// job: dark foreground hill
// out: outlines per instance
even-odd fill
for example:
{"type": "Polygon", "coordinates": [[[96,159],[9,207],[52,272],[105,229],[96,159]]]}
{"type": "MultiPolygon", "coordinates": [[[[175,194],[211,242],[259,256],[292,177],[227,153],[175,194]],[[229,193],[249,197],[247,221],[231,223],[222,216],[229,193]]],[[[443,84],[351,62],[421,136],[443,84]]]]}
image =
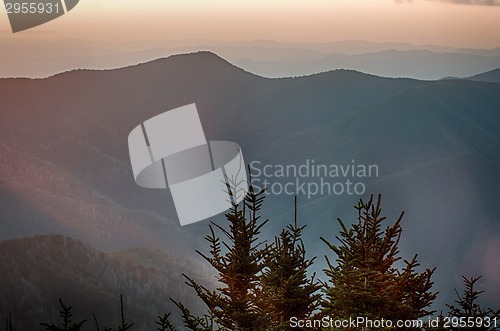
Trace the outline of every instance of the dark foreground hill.
{"type": "MultiPolygon", "coordinates": [[[[377,165],[379,172],[371,177],[301,177],[254,174],[255,179],[268,179],[271,184],[284,185],[290,182],[317,183],[322,179],[331,184],[348,180],[363,183],[366,189],[362,194],[308,194],[298,191],[299,211],[299,221],[309,226],[303,234],[309,254],[318,256],[316,267],[320,272],[325,246],[317,239],[320,235],[333,240],[339,229],[336,220],[355,221],[353,206],[359,198],[366,199],[370,193],[383,193],[383,212],[392,220],[405,209],[401,253],[408,259],[417,251],[423,267],[438,267],[434,278],[442,303],[455,300],[453,288],[461,286],[460,275],[473,276],[484,274],[485,299],[493,306],[500,304],[500,261],[496,253],[500,246],[500,225],[496,209],[500,202],[500,84],[460,80],[429,82],[407,79],[388,79],[353,71],[339,70],[299,78],[267,79],[245,72],[210,52],[175,56],[123,69],[104,71],[77,70],[38,80],[18,79],[0,79],[0,182],[1,240],[42,233],[61,233],[83,241],[100,250],[111,250],[139,246],[156,247],[175,255],[192,254],[207,232],[207,221],[184,227],[178,226],[175,210],[168,192],[142,189],[135,185],[129,164],[127,137],[130,131],[142,121],[170,109],[196,101],[207,139],[235,141],[241,145],[246,162],[261,170],[267,165],[299,166],[308,162],[323,165],[377,165]]],[[[271,220],[262,235],[269,240],[292,219],[293,197],[270,189],[263,211],[271,220]]]]}
{"type": "Polygon", "coordinates": [[[58,297],[68,306],[72,306],[73,322],[88,320],[83,330],[95,330],[92,312],[96,314],[101,329],[105,326],[116,328],[121,322],[120,309],[120,294],[124,295],[125,318],[129,322],[134,322],[136,330],[154,330],[156,317],[167,312],[173,312],[173,319],[179,322],[177,310],[168,297],[185,298],[189,307],[199,307],[199,302],[190,300],[189,290],[180,276],[180,272],[186,272],[209,281],[210,271],[196,260],[170,256],[157,250],[141,248],[123,250],[111,253],[100,252],[78,241],[59,235],[43,235],[10,240],[0,242],[0,286],[2,293],[0,301],[0,315],[4,317],[12,313],[13,326],[15,330],[39,330],[39,322],[48,323],[60,323],[58,297]]]}

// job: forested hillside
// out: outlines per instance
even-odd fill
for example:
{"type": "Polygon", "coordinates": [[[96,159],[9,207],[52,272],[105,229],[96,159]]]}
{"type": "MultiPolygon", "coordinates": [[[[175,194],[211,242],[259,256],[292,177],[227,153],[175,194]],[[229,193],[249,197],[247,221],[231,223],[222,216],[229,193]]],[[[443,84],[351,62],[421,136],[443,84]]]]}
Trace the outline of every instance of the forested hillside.
{"type": "MultiPolygon", "coordinates": [[[[156,249],[134,248],[108,253],[100,252],[79,241],[60,235],[41,235],[0,242],[0,286],[2,293],[0,300],[0,315],[5,317],[11,312],[15,330],[39,330],[39,323],[59,320],[59,297],[65,304],[73,307],[73,321],[88,320],[89,331],[93,322],[94,312],[101,327],[107,326],[115,328],[120,322],[120,294],[123,294],[126,319],[134,322],[137,330],[154,330],[157,315],[162,315],[168,311],[176,311],[175,306],[168,297],[183,297],[193,310],[202,307],[199,301],[192,300],[192,292],[185,285],[181,273],[188,272],[212,285],[214,281],[210,277],[213,273],[203,262],[186,258],[168,255],[156,249]]],[[[179,322],[179,317],[174,317],[173,322],[179,322]]]]}

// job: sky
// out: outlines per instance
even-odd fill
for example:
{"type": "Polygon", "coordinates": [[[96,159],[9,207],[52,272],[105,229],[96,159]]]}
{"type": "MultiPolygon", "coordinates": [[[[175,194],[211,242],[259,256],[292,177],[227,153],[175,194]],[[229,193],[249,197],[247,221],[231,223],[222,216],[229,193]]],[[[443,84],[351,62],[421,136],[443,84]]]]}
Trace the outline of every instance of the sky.
{"type": "Polygon", "coordinates": [[[131,42],[135,41],[201,39],[227,41],[270,40],[286,42],[326,42],[346,40],[365,40],[375,42],[404,42],[420,45],[430,44],[456,47],[477,48],[494,48],[500,46],[500,0],[279,0],[86,0],[82,0],[75,8],[65,15],[35,28],[12,34],[5,9],[0,14],[0,46],[2,40],[23,39],[51,40],[68,38],[104,42],[131,42]]]}

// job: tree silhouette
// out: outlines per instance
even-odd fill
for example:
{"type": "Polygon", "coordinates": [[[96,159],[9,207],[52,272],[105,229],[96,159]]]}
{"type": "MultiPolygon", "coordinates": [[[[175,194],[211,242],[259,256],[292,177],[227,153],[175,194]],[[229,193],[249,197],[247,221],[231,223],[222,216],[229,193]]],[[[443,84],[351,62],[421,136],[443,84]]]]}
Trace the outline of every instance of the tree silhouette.
{"type": "MultiPolygon", "coordinates": [[[[63,303],[62,299],[59,299],[59,302],[62,308],[59,315],[62,319],[62,325],[58,326],[52,322],[51,324],[45,323],[40,323],[41,326],[45,326],[45,330],[50,331],[80,331],[82,326],[87,320],[82,321],[78,323],[72,323],[71,318],[73,315],[71,311],[73,307],[67,306],[63,303]]],[[[118,326],[117,331],[124,331],[129,329],[135,324],[133,323],[129,324],[125,321],[124,312],[123,296],[121,294],[120,297],[121,319],[121,324],[118,326]]],[[[92,314],[94,320],[97,331],[100,331],[99,324],[95,313],[92,314]]],[[[113,329],[109,327],[104,327],[103,331],[112,331],[113,329]]]]}
{"type": "Polygon", "coordinates": [[[123,296],[124,295],[120,294],[121,314],[121,324],[118,329],[118,331],[124,331],[130,329],[134,324],[135,323],[129,324],[125,321],[124,312],[123,296]]]}
{"type": "Polygon", "coordinates": [[[257,304],[257,298],[259,279],[259,274],[264,267],[264,258],[270,248],[262,243],[257,242],[258,236],[262,227],[268,220],[261,221],[258,214],[264,198],[262,189],[256,193],[250,179],[249,189],[241,205],[233,202],[230,211],[225,215],[230,227],[227,230],[223,227],[212,222],[210,226],[210,234],[205,238],[210,244],[209,255],[196,251],[218,271],[218,281],[223,285],[216,290],[211,290],[199,284],[193,279],[186,275],[186,284],[193,288],[208,308],[208,314],[202,317],[193,316],[181,303],[174,301],[183,314],[184,326],[191,330],[209,330],[216,325],[219,330],[223,328],[245,330],[252,330],[265,325],[265,321],[257,304]],[[215,234],[214,227],[222,232],[227,240],[222,242],[222,248],[220,238],[215,234]]]}
{"type": "Polygon", "coordinates": [[[59,316],[63,319],[62,326],[58,326],[53,323],[49,325],[50,324],[44,323],[40,323],[41,326],[45,326],[47,331],[58,331],[62,330],[67,331],[80,331],[81,327],[87,320],[84,320],[78,323],[72,323],[71,318],[73,315],[71,311],[73,307],[64,305],[63,301],[59,297],[59,301],[61,308],[59,316]]]}
{"type": "Polygon", "coordinates": [[[427,269],[421,273],[417,273],[414,269],[418,266],[417,255],[410,261],[405,261],[406,267],[401,270],[394,269],[394,263],[402,258],[398,256],[398,246],[402,229],[400,223],[404,213],[400,215],[395,224],[382,230],[382,223],[385,219],[381,214],[381,195],[375,204],[372,195],[366,204],[361,199],[355,208],[358,212],[358,221],[348,229],[342,221],[338,220],[342,229],[336,238],[340,242],[340,246],[334,246],[321,236],[321,238],[337,256],[337,265],[333,265],[325,255],[328,266],[324,271],[329,280],[325,290],[326,297],[323,303],[323,313],[337,319],[361,316],[365,316],[374,319],[416,319],[433,313],[425,309],[431,304],[437,294],[430,291],[433,283],[429,280],[434,270],[427,269]]]}
{"type": "Polygon", "coordinates": [[[160,326],[157,329],[157,331],[159,331],[176,330],[174,326],[170,323],[169,319],[170,313],[167,313],[162,316],[157,316],[158,320],[156,323],[157,324],[160,326]]]}
{"type": "Polygon", "coordinates": [[[297,223],[297,201],[295,196],[295,212],[294,223],[289,225],[280,233],[279,237],[275,237],[275,241],[269,253],[265,258],[265,267],[260,278],[260,306],[267,319],[267,329],[286,330],[290,328],[289,323],[291,316],[300,319],[305,319],[311,316],[312,312],[318,307],[321,296],[317,291],[321,288],[320,283],[314,279],[314,274],[310,279],[307,275],[307,269],[313,264],[315,257],[307,259],[304,245],[301,236],[302,231],[307,225],[299,227],[297,223]]]}
{"type": "Polygon", "coordinates": [[[13,331],[12,318],[12,314],[10,311],[9,314],[6,320],[6,325],[5,330],[8,331],[13,331]]]}
{"type": "Polygon", "coordinates": [[[465,330],[495,330],[494,325],[489,325],[490,323],[484,324],[496,315],[497,317],[499,312],[494,312],[491,308],[487,310],[481,308],[477,301],[480,294],[485,291],[477,291],[474,287],[476,283],[482,276],[467,278],[462,275],[465,285],[462,298],[455,289],[458,298],[455,302],[459,305],[457,307],[447,304],[449,311],[449,316],[461,319],[466,322],[465,326],[460,329],[465,330]]]}

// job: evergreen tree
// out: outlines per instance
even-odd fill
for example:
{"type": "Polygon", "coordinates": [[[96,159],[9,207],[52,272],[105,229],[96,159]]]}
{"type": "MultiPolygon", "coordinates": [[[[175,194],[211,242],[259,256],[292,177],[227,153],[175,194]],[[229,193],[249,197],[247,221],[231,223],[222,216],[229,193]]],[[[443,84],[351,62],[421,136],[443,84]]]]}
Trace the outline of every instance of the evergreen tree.
{"type": "Polygon", "coordinates": [[[5,330],[8,331],[13,331],[12,317],[12,313],[10,311],[7,320],[6,318],[6,323],[5,330]]]}
{"type": "Polygon", "coordinates": [[[249,190],[244,199],[243,205],[232,203],[232,207],[226,215],[229,225],[228,231],[223,227],[212,222],[210,226],[210,234],[205,238],[210,244],[209,255],[196,251],[218,271],[218,279],[222,286],[213,291],[199,284],[191,278],[185,275],[187,284],[194,289],[207,306],[209,314],[201,318],[194,316],[183,306],[176,302],[183,314],[185,326],[192,330],[210,330],[213,324],[220,329],[224,328],[242,330],[254,330],[263,327],[265,323],[257,304],[257,297],[259,276],[264,266],[264,256],[269,252],[269,247],[257,242],[258,236],[262,227],[268,220],[261,221],[258,214],[264,198],[263,191],[255,192],[250,180],[249,190]],[[229,241],[223,242],[224,250],[221,246],[221,240],[215,233],[214,228],[219,229],[229,241]]]}
{"type": "Polygon", "coordinates": [[[294,223],[283,229],[279,237],[275,237],[275,242],[265,260],[266,266],[260,279],[261,287],[260,305],[268,320],[267,329],[284,330],[290,329],[289,322],[291,317],[296,317],[300,319],[305,319],[311,316],[312,312],[318,307],[321,295],[317,292],[320,288],[319,282],[314,280],[314,274],[310,279],[307,275],[307,268],[312,265],[315,258],[307,259],[304,245],[301,236],[302,230],[307,226],[298,227],[297,222],[297,202],[295,196],[295,212],[294,223]]]}
{"type": "MultiPolygon", "coordinates": [[[[130,324],[126,322],[125,318],[124,309],[123,296],[124,295],[120,294],[120,304],[121,322],[117,329],[117,331],[123,331],[128,330],[135,324],[133,323],[130,324]]],[[[97,330],[98,331],[100,330],[98,321],[96,316],[93,312],[93,317],[97,330]]],[[[113,331],[113,328],[107,326],[105,327],[104,327],[103,331],[113,331]]]]}
{"type": "Polygon", "coordinates": [[[72,311],[71,313],[72,307],[70,306],[66,306],[60,298],[59,301],[61,308],[59,316],[63,319],[62,326],[58,326],[55,324],[40,323],[41,326],[45,326],[47,328],[44,330],[55,331],[77,331],[81,330],[82,325],[87,321],[85,320],[78,323],[72,323],[71,317],[73,316],[72,311]]]}
{"type": "MultiPolygon", "coordinates": [[[[226,330],[228,329],[220,325],[214,321],[213,315],[208,315],[206,314],[202,317],[195,316],[191,314],[190,310],[181,303],[171,299],[177,306],[181,310],[184,326],[190,330],[201,331],[226,330]]],[[[172,325],[168,319],[169,315],[168,313],[162,322],[168,329],[172,331],[176,331],[176,328],[172,325]]]]}
{"type": "Polygon", "coordinates": [[[326,298],[323,302],[323,313],[337,319],[361,316],[365,316],[371,319],[416,319],[433,313],[424,309],[432,303],[437,294],[430,291],[433,283],[429,280],[434,270],[428,269],[421,273],[417,273],[415,269],[418,265],[416,256],[409,262],[405,260],[406,267],[401,270],[394,269],[394,263],[401,259],[398,255],[398,246],[402,229],[400,223],[404,213],[403,211],[393,226],[388,226],[382,231],[382,223],[385,219],[381,214],[380,204],[381,200],[380,194],[377,201],[373,204],[373,195],[366,204],[361,200],[355,208],[358,212],[358,220],[349,230],[339,218],[341,228],[340,237],[336,236],[341,246],[334,246],[325,239],[321,238],[337,256],[337,265],[333,265],[325,255],[329,267],[324,270],[330,284],[325,286],[326,298]]]}
{"type": "Polygon", "coordinates": [[[449,311],[449,317],[452,318],[456,317],[459,322],[461,318],[466,323],[472,323],[471,325],[467,325],[459,329],[464,330],[492,330],[496,329],[494,325],[486,326],[485,322],[490,321],[494,318],[495,314],[498,316],[498,312],[495,313],[492,309],[487,310],[481,308],[477,301],[480,294],[484,292],[475,290],[474,286],[476,283],[482,276],[468,279],[462,275],[465,285],[465,287],[462,298],[456,291],[458,298],[455,302],[459,305],[457,306],[447,304],[449,311]]]}
{"type": "Polygon", "coordinates": [[[157,329],[157,331],[165,331],[170,330],[174,331],[176,330],[174,326],[170,323],[169,319],[170,313],[167,313],[162,316],[157,316],[158,320],[156,323],[157,324],[160,326],[157,329]]]}
{"type": "Polygon", "coordinates": [[[118,329],[118,331],[124,331],[129,329],[135,324],[133,323],[129,324],[125,321],[124,312],[123,296],[124,295],[120,294],[120,304],[121,310],[120,308],[121,316],[121,324],[118,329]]]}
{"type": "Polygon", "coordinates": [[[427,269],[421,273],[416,272],[415,268],[421,265],[417,261],[417,255],[416,253],[411,261],[404,260],[406,265],[402,272],[396,269],[396,275],[397,283],[396,290],[392,296],[392,300],[396,303],[396,310],[394,316],[400,319],[417,319],[434,313],[436,311],[429,311],[425,309],[430,306],[436,297],[438,292],[432,293],[431,290],[433,283],[430,279],[435,269],[427,269]]]}

